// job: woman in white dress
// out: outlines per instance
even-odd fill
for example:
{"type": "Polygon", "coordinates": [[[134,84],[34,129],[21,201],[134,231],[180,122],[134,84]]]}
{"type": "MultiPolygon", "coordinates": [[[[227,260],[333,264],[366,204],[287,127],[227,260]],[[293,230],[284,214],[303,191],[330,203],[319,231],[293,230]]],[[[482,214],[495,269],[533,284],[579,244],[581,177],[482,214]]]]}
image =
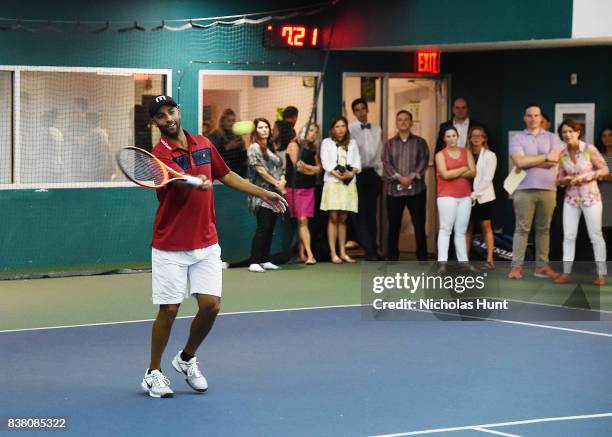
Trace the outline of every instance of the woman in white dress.
{"type": "Polygon", "coordinates": [[[329,211],[328,232],[328,239],[331,261],[337,264],[344,262],[351,263],[356,261],[347,255],[345,250],[348,212],[358,212],[358,199],[355,175],[361,170],[361,163],[357,143],[349,137],[347,118],[340,116],[333,119],[330,125],[329,137],[324,139],[321,146],[321,163],[324,170],[324,184],[321,203],[321,210],[329,211]],[[338,256],[336,249],[336,240],[338,244],[340,256],[338,256]]]}

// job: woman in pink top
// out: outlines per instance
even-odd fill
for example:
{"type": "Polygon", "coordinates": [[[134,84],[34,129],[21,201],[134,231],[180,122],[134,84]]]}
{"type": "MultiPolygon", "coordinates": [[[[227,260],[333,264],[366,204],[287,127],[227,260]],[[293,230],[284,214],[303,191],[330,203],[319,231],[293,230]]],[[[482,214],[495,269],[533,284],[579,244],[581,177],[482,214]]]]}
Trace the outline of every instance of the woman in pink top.
{"type": "Polygon", "coordinates": [[[559,170],[557,179],[558,185],[567,186],[563,208],[563,224],[564,232],[563,251],[564,273],[555,280],[556,284],[569,282],[575,255],[575,243],[581,214],[584,215],[587,228],[594,252],[594,256],[597,266],[597,278],[594,285],[605,285],[606,265],[606,245],[602,232],[602,202],[597,179],[606,176],[609,172],[606,162],[595,146],[579,140],[583,128],[578,122],[571,120],[564,120],[558,128],[559,137],[568,145],[562,152],[559,159],[559,170]]]}
{"type": "Polygon", "coordinates": [[[458,143],[459,136],[457,129],[451,126],[441,134],[446,147],[435,155],[437,174],[437,202],[440,225],[438,236],[438,261],[443,266],[448,260],[448,251],[451,232],[455,231],[454,243],[458,261],[463,264],[468,262],[466,239],[466,233],[469,222],[472,203],[471,199],[472,183],[471,179],[476,175],[476,169],[473,157],[467,148],[459,148],[458,143]]]}

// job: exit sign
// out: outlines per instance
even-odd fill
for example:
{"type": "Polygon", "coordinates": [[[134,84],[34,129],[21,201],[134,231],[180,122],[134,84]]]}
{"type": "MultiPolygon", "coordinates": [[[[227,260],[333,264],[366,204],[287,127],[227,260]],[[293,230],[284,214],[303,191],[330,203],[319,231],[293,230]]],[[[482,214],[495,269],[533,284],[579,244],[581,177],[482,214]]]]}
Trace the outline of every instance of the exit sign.
{"type": "Polygon", "coordinates": [[[440,65],[441,51],[437,50],[417,50],[414,57],[415,63],[415,71],[419,73],[438,74],[440,73],[440,65]]]}

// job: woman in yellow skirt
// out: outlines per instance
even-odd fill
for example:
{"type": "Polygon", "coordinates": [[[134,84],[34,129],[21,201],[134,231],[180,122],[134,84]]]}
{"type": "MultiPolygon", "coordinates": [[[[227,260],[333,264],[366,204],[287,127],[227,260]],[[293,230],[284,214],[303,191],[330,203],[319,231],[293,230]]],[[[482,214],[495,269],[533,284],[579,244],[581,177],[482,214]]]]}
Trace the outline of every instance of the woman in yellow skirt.
{"type": "Polygon", "coordinates": [[[321,209],[329,212],[328,231],[328,242],[330,250],[331,262],[338,264],[343,262],[352,263],[356,261],[347,255],[345,249],[348,212],[358,212],[358,199],[355,175],[361,170],[361,164],[358,147],[355,141],[350,138],[347,119],[342,116],[338,116],[330,123],[329,137],[324,139],[321,145],[321,163],[324,170],[324,184],[321,203],[321,209]],[[340,250],[340,257],[336,251],[336,239],[340,250]]]}

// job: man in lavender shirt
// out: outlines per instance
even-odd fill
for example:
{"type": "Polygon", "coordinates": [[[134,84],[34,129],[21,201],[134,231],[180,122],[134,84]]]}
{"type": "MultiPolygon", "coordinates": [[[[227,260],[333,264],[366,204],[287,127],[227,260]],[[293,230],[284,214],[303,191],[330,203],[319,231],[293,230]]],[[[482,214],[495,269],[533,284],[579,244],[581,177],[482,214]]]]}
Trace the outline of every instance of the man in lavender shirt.
{"type": "Polygon", "coordinates": [[[510,156],[517,167],[524,170],[527,174],[513,195],[513,202],[515,214],[515,230],[513,242],[513,254],[512,267],[508,277],[514,279],[521,279],[525,252],[531,227],[535,219],[536,264],[534,276],[554,279],[559,275],[551,269],[548,263],[551,218],[556,205],[556,180],[559,156],[562,149],[560,141],[556,135],[541,128],[542,118],[542,110],[539,104],[527,104],[524,109],[524,120],[526,127],[524,131],[513,138],[510,144],[510,156]]]}

